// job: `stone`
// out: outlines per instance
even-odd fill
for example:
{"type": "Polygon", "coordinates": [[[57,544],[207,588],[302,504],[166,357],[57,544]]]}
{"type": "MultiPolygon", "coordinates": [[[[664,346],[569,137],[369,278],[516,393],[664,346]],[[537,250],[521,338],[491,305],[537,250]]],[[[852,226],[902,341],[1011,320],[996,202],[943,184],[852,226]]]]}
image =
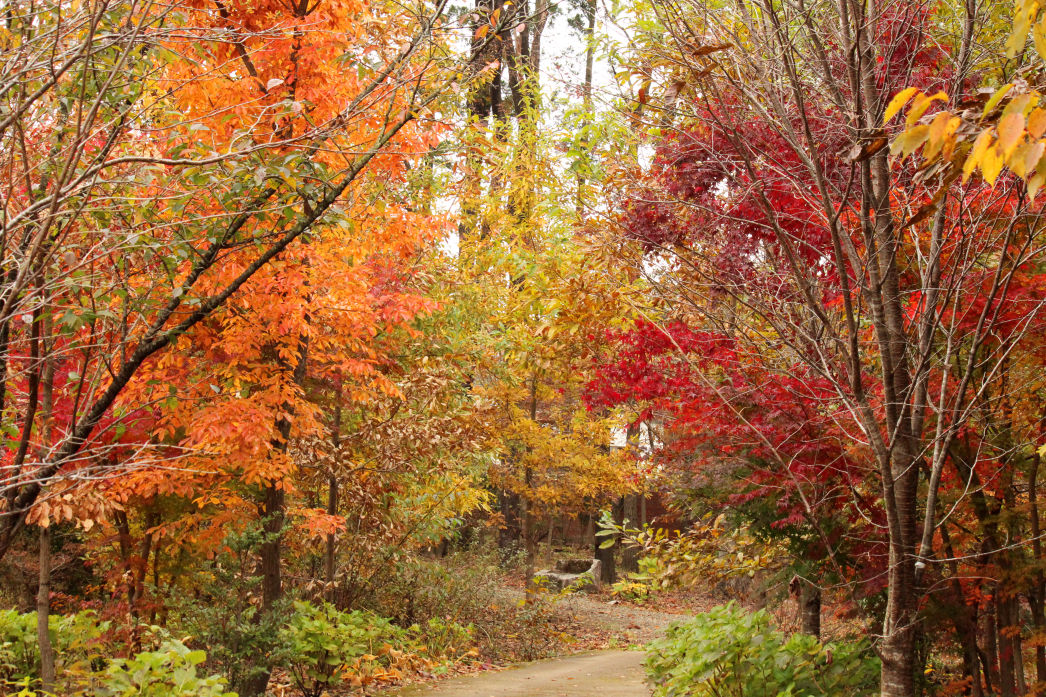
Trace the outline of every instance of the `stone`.
{"type": "Polygon", "coordinates": [[[535,581],[543,584],[548,590],[558,592],[568,588],[572,588],[590,593],[596,593],[602,591],[601,570],[601,562],[597,559],[568,559],[557,562],[553,570],[546,569],[539,571],[535,574],[535,581]]]}

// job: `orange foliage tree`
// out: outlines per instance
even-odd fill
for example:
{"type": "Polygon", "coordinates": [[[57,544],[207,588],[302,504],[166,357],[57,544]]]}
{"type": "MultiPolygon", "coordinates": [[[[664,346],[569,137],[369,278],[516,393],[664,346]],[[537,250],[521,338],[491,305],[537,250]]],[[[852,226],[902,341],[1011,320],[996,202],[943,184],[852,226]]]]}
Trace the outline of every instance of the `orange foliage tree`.
{"type": "MultiPolygon", "coordinates": [[[[33,505],[83,480],[105,478],[170,458],[171,452],[149,436],[164,420],[157,405],[136,400],[156,396],[142,376],[172,370],[179,349],[201,340],[220,343],[246,331],[250,302],[236,294],[276,297],[266,331],[280,338],[255,350],[274,352],[276,362],[295,363],[310,334],[307,303],[324,291],[296,291],[313,273],[340,274],[355,266],[345,292],[373,284],[367,277],[395,279],[395,258],[409,254],[428,234],[400,234],[403,230],[438,229],[403,210],[383,211],[374,198],[376,184],[403,181],[412,157],[432,145],[433,127],[412,125],[441,94],[436,24],[444,5],[403,7],[350,3],[273,5],[271,13],[241,3],[177,4],[160,11],[130,3],[111,12],[87,6],[63,18],[57,5],[29,8],[6,38],[13,58],[4,67],[8,81],[18,81],[26,98],[14,101],[4,126],[6,207],[2,343],[5,418],[13,439],[5,451],[0,549],[6,550],[33,505]],[[44,48],[68,59],[60,72],[38,56],[44,48]],[[76,29],[63,34],[37,30],[60,19],[76,29]],[[322,258],[336,248],[343,258],[337,264],[322,258]],[[231,301],[239,306],[235,319],[222,309],[231,301]],[[109,28],[134,26],[123,34],[109,28]],[[342,245],[334,234],[353,240],[342,245]]],[[[281,431],[289,432],[293,399],[277,372],[263,381],[270,408],[283,403],[281,431]]],[[[422,306],[404,298],[373,311],[402,321],[422,306]]],[[[347,303],[339,322],[369,304],[347,303]]],[[[396,297],[395,284],[382,279],[389,297],[396,297]]],[[[345,369],[366,365],[364,355],[345,369]]]]}

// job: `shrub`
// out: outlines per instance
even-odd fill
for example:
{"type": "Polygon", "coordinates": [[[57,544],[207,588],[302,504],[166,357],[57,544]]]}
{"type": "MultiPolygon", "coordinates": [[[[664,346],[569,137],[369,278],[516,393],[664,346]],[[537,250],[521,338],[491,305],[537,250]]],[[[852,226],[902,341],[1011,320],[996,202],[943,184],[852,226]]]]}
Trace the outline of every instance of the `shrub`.
{"type": "Polygon", "coordinates": [[[363,662],[376,661],[404,637],[405,633],[385,619],[371,613],[362,611],[342,612],[327,603],[317,606],[304,602],[295,602],[293,616],[279,634],[285,664],[303,697],[318,697],[330,687],[342,682],[354,668],[358,670],[363,662]]]}
{"type": "MultiPolygon", "coordinates": [[[[111,625],[106,621],[99,621],[94,612],[86,611],[70,615],[50,615],[49,628],[55,653],[57,682],[54,694],[72,696],[112,697],[236,697],[222,690],[224,681],[217,677],[199,677],[195,667],[206,659],[203,651],[191,651],[180,642],[166,639],[156,651],[142,652],[131,658],[108,658],[103,638],[111,625]]],[[[36,613],[20,614],[14,611],[0,611],[0,686],[21,688],[17,694],[35,695],[41,670],[36,628],[36,613]]]]}
{"type": "Polygon", "coordinates": [[[158,650],[139,653],[132,658],[112,660],[90,693],[94,697],[236,697],[235,693],[224,691],[225,680],[218,676],[199,677],[196,669],[206,658],[204,651],[192,651],[179,641],[170,640],[163,643],[158,650]]]}
{"type": "Polygon", "coordinates": [[[258,599],[261,595],[260,579],[255,572],[259,545],[267,538],[258,524],[252,524],[247,530],[229,534],[224,538],[222,552],[211,561],[207,573],[197,576],[197,593],[174,597],[169,603],[173,625],[194,638],[193,645],[205,647],[207,654],[206,670],[224,675],[233,689],[245,691],[260,677],[269,675],[277,660],[280,647],[279,631],[292,609],[288,601],[280,600],[269,612],[259,613],[258,599]]]}
{"type": "Polygon", "coordinates": [[[743,697],[862,697],[876,694],[879,663],[866,642],[845,642],[821,644],[813,636],[798,634],[787,637],[770,626],[770,615],[764,611],[750,613],[730,603],[697,616],[692,621],[673,625],[665,638],[651,645],[646,663],[647,672],[655,686],[654,697],[713,697],[719,695],[743,697]]]}
{"type": "MultiPolygon", "coordinates": [[[[101,638],[109,630],[109,622],[99,621],[96,614],[90,610],[69,615],[50,615],[48,619],[49,630],[55,654],[56,674],[60,679],[56,688],[68,692],[77,681],[91,671],[92,665],[101,662],[102,648],[101,638]]],[[[35,612],[21,614],[13,610],[2,610],[0,614],[0,685],[17,683],[29,687],[38,683],[41,670],[41,662],[37,637],[37,616],[35,612]]]]}
{"type": "Polygon", "coordinates": [[[279,650],[279,626],[284,620],[286,610],[281,602],[272,612],[260,615],[257,607],[249,604],[232,602],[228,605],[213,602],[201,604],[191,613],[184,614],[183,628],[194,637],[194,645],[204,646],[207,651],[207,669],[221,673],[234,688],[242,689],[258,676],[269,673],[274,663],[273,657],[279,650]]]}
{"type": "Polygon", "coordinates": [[[414,635],[416,644],[420,645],[431,659],[444,658],[454,662],[466,655],[475,655],[473,634],[474,630],[472,625],[462,625],[456,622],[433,617],[423,624],[415,624],[410,627],[410,631],[414,635]]]}
{"type": "Polygon", "coordinates": [[[554,596],[540,594],[536,602],[524,605],[521,593],[506,589],[503,579],[504,572],[495,553],[470,553],[456,553],[438,561],[415,559],[405,560],[395,566],[369,594],[359,597],[359,603],[389,616],[400,626],[418,625],[423,629],[433,620],[470,627],[475,647],[485,661],[500,663],[535,660],[553,655],[569,637],[566,632],[572,620],[556,605],[554,596]]]}
{"type": "Polygon", "coordinates": [[[611,592],[617,597],[639,603],[642,603],[649,599],[651,589],[649,585],[636,581],[627,579],[614,583],[611,587],[611,592]]]}

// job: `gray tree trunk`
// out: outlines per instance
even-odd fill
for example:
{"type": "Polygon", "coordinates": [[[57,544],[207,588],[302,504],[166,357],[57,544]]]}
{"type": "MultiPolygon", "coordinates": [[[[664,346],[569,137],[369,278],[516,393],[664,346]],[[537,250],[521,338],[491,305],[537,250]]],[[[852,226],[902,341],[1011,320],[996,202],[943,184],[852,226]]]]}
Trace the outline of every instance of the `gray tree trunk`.
{"type": "Polygon", "coordinates": [[[41,661],[41,679],[40,690],[45,696],[53,693],[56,679],[55,664],[55,655],[50,637],[49,627],[50,605],[51,548],[51,527],[41,527],[39,533],[39,582],[36,605],[37,617],[37,638],[41,661]]]}

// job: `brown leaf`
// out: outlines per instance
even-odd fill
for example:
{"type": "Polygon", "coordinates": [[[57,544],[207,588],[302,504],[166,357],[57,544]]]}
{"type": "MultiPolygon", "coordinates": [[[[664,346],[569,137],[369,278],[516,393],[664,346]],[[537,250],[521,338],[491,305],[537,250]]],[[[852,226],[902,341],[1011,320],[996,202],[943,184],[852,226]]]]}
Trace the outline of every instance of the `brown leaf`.
{"type": "Polygon", "coordinates": [[[713,44],[698,46],[693,49],[693,57],[702,57],[712,53],[725,50],[730,48],[734,45],[730,43],[725,43],[721,44],[713,44]]]}

